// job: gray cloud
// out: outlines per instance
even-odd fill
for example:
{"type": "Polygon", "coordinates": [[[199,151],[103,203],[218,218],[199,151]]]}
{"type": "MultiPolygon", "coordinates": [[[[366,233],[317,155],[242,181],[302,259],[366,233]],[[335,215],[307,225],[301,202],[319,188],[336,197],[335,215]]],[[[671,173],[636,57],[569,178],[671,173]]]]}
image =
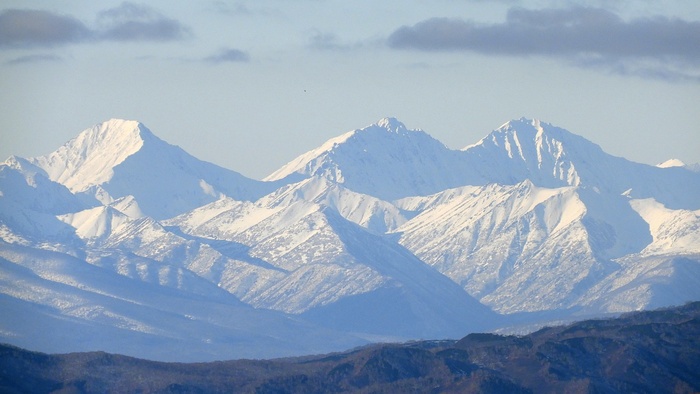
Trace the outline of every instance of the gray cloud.
{"type": "Polygon", "coordinates": [[[32,55],[21,56],[4,63],[10,65],[14,65],[34,63],[47,62],[59,62],[63,61],[63,58],[57,55],[49,54],[36,54],[32,55]]]}
{"type": "Polygon", "coordinates": [[[120,41],[164,41],[179,40],[185,38],[191,34],[189,29],[176,20],[168,18],[146,6],[126,2],[117,7],[103,11],[98,16],[98,22],[101,27],[97,33],[101,39],[120,41]]]}
{"type": "Polygon", "coordinates": [[[211,63],[239,62],[248,62],[250,59],[249,55],[245,52],[237,49],[230,48],[226,48],[221,50],[217,53],[211,56],[205,58],[204,60],[211,63]]]}
{"type": "Polygon", "coordinates": [[[681,64],[675,64],[671,62],[667,62],[650,60],[639,60],[633,61],[611,57],[589,56],[579,56],[572,59],[569,63],[577,67],[590,69],[626,76],[633,76],[650,79],[653,79],[676,83],[689,82],[700,83],[700,73],[692,67],[687,67],[681,64]]]}
{"type": "Polygon", "coordinates": [[[315,49],[326,50],[348,49],[348,46],[341,43],[337,35],[330,33],[323,33],[316,30],[313,35],[309,39],[308,46],[315,49]]]}
{"type": "MultiPolygon", "coordinates": [[[[412,26],[404,26],[394,31],[387,39],[388,46],[395,49],[410,49],[426,51],[470,51],[490,55],[525,56],[536,55],[575,59],[570,63],[582,66],[589,66],[592,58],[596,68],[606,65],[610,71],[620,70],[619,74],[653,77],[654,74],[663,75],[662,69],[677,76],[685,75],[684,67],[697,67],[700,63],[700,22],[657,17],[625,21],[612,12],[597,8],[573,7],[574,8],[533,10],[514,8],[509,10],[505,23],[500,24],[482,25],[461,19],[435,18],[426,20],[412,26]],[[630,65],[639,60],[657,62],[652,68],[630,65]],[[659,72],[631,72],[631,70],[655,69],[659,72]],[[668,70],[669,64],[679,69],[668,70]]],[[[691,73],[689,77],[696,77],[691,73]]]]}
{"type": "Polygon", "coordinates": [[[117,7],[103,11],[98,15],[97,22],[98,28],[91,28],[81,21],[69,15],[62,15],[43,10],[9,9],[0,12],[0,48],[18,48],[49,47],[87,42],[110,41],[161,41],[180,40],[190,35],[189,29],[177,21],[166,17],[149,7],[128,3],[124,3],[117,7]]]}
{"type": "Polygon", "coordinates": [[[393,32],[387,40],[392,48],[406,48],[432,51],[439,50],[466,50],[489,54],[520,55],[566,55],[589,53],[622,57],[647,57],[670,56],[696,61],[700,60],[700,23],[662,17],[634,20],[627,23],[611,12],[601,9],[577,7],[564,9],[528,10],[514,7],[508,13],[506,22],[502,24],[482,25],[458,19],[436,18],[427,20],[410,27],[404,26],[393,32]]]}
{"type": "Polygon", "coordinates": [[[91,39],[93,32],[78,20],[70,16],[55,14],[47,11],[10,9],[0,12],[0,47],[48,47],[78,42],[91,39]]]}
{"type": "MultiPolygon", "coordinates": [[[[334,51],[342,51],[359,49],[378,44],[371,40],[352,42],[343,42],[335,33],[321,32],[317,30],[312,30],[307,42],[307,47],[315,50],[334,51]]],[[[384,45],[381,42],[380,45],[384,45]]]]}

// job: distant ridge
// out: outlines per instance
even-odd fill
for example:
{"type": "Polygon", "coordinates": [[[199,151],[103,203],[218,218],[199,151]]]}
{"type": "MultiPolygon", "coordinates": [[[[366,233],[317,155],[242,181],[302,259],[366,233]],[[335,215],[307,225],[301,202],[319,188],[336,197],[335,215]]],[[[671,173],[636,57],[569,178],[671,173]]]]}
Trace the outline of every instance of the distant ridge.
{"type": "Polygon", "coordinates": [[[57,390],[152,392],[176,391],[199,392],[337,392],[379,391],[384,392],[470,392],[491,393],[608,391],[613,392],[696,392],[700,390],[700,374],[696,368],[700,359],[700,304],[694,303],[683,307],[631,314],[609,320],[588,320],[564,326],[550,327],[525,336],[506,336],[479,333],[471,334],[458,341],[424,341],[401,344],[382,344],[363,347],[342,353],[275,360],[244,360],[194,364],[158,363],[105,353],[86,353],[55,355],[36,353],[0,344],[0,390],[8,392],[47,392],[57,390]]]}

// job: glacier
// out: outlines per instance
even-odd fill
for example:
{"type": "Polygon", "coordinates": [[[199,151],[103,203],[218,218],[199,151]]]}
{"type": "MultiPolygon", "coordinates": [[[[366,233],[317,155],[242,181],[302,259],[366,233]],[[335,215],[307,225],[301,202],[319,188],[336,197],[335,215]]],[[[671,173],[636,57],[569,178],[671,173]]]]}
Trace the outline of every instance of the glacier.
{"type": "Polygon", "coordinates": [[[538,120],[522,118],[505,123],[474,144],[452,150],[422,130],[411,130],[395,118],[385,118],[371,125],[344,133],[297,157],[260,181],[203,161],[162,140],[137,121],[112,119],[83,131],[52,153],[34,158],[9,157],[0,167],[0,268],[0,341],[39,351],[58,352],[101,350],[158,360],[189,361],[290,356],[341,350],[371,342],[461,337],[470,332],[486,331],[680,304],[700,297],[700,172],[674,159],[653,167],[606,154],[598,145],[566,130],[538,120]]]}

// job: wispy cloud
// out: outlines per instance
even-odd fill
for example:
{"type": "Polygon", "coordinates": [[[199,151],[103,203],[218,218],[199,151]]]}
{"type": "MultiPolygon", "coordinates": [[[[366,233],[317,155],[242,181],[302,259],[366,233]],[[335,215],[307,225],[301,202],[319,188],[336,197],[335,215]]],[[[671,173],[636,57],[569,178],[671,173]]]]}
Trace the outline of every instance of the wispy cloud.
{"type": "Polygon", "coordinates": [[[119,41],[170,41],[184,39],[191,34],[189,29],[176,20],[167,17],[149,7],[125,2],[119,6],[101,12],[98,16],[98,23],[101,27],[96,33],[101,39],[119,41]]]}
{"type": "MultiPolygon", "coordinates": [[[[328,32],[322,32],[317,30],[313,30],[307,40],[306,46],[312,49],[326,51],[342,51],[358,49],[376,46],[378,43],[374,40],[368,40],[353,42],[347,42],[342,40],[337,34],[328,32]]],[[[380,47],[384,45],[379,42],[380,47]]]]}
{"type": "Polygon", "coordinates": [[[111,41],[168,41],[184,39],[191,34],[189,29],[178,21],[168,18],[151,8],[146,6],[126,2],[117,7],[106,10],[100,13],[97,18],[97,27],[91,27],[72,16],[41,10],[17,9],[7,9],[0,12],[0,48],[19,48],[50,47],[88,42],[111,41]]]}
{"type": "Polygon", "coordinates": [[[51,62],[59,62],[63,61],[63,58],[57,55],[49,54],[34,54],[32,55],[21,56],[5,62],[5,64],[10,65],[14,65],[34,63],[51,62]]]}
{"type": "Polygon", "coordinates": [[[700,70],[694,67],[681,63],[677,63],[660,60],[647,60],[639,59],[633,60],[617,58],[612,56],[606,57],[587,55],[572,58],[569,62],[573,66],[601,71],[603,72],[625,76],[632,76],[675,83],[689,82],[700,83],[700,70]]]}
{"type": "Polygon", "coordinates": [[[520,56],[545,56],[565,58],[572,64],[588,67],[606,67],[611,71],[618,70],[620,74],[651,77],[663,75],[665,70],[677,80],[685,74],[690,80],[697,76],[692,70],[700,66],[700,22],[662,17],[655,17],[626,21],[610,11],[598,8],[574,7],[570,8],[531,10],[520,8],[510,8],[505,23],[485,25],[461,19],[439,18],[428,19],[412,26],[403,26],[393,32],[388,38],[387,43],[391,48],[427,51],[469,51],[489,55],[520,56]],[[639,62],[653,62],[652,68],[635,63],[639,62]],[[657,69],[657,72],[641,72],[645,70],[657,69]]]}
{"type": "Polygon", "coordinates": [[[205,58],[204,61],[211,63],[241,62],[248,62],[250,59],[249,55],[245,52],[237,49],[229,48],[224,48],[215,54],[205,58]]]}
{"type": "Polygon", "coordinates": [[[308,46],[311,48],[323,50],[330,50],[347,49],[350,47],[348,45],[341,43],[339,38],[336,34],[330,33],[323,33],[319,31],[314,31],[313,35],[311,35],[308,42],[308,46]]]}

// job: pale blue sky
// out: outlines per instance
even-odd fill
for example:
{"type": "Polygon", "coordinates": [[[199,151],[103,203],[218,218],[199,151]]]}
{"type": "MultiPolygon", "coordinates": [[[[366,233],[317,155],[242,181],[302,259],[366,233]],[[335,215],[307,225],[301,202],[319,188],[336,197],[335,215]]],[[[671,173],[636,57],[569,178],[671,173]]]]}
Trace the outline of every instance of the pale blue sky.
{"type": "Polygon", "coordinates": [[[345,131],[366,126],[385,116],[395,116],[410,128],[421,128],[453,149],[469,145],[510,119],[524,117],[538,118],[584,136],[612,154],[651,164],[675,157],[689,163],[700,162],[700,5],[697,1],[530,1],[440,0],[348,1],[317,0],[101,2],[2,0],[0,10],[0,161],[10,155],[33,156],[50,152],[85,128],[113,117],[141,120],[157,135],[200,158],[260,179],[296,156],[345,131]]]}

